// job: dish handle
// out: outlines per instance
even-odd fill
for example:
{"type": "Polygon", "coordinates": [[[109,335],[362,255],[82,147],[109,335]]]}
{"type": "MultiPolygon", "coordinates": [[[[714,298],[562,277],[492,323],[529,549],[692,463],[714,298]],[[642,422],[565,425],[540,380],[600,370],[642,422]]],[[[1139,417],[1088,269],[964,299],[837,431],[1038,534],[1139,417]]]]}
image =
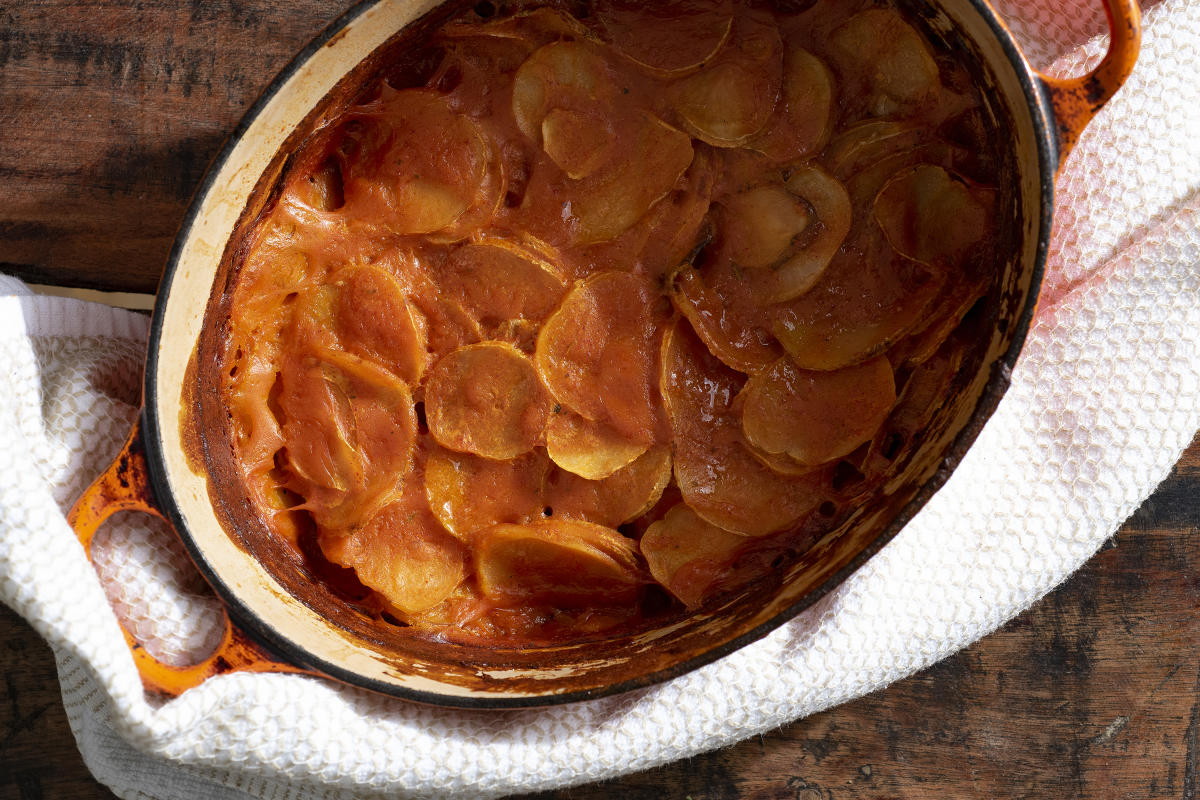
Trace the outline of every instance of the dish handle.
{"type": "MultiPolygon", "coordinates": [[[[123,623],[121,628],[145,688],[174,697],[213,676],[236,671],[305,673],[311,672],[278,659],[252,640],[232,622],[226,610],[222,609],[224,628],[220,642],[213,652],[197,663],[183,667],[167,664],[154,657],[123,623]]],[[[90,560],[92,542],[99,527],[116,512],[129,510],[138,511],[167,520],[154,496],[150,483],[139,414],[123,447],[112,463],[82,494],[68,513],[68,520],[90,560]]]]}
{"type": "Polygon", "coordinates": [[[1086,126],[1123,85],[1134,67],[1140,47],[1141,35],[1141,13],[1137,0],[1103,0],[1111,34],[1109,50],[1095,69],[1085,75],[1069,78],[1055,78],[1039,73],[1039,78],[1048,96],[1055,119],[1059,152],[1059,166],[1064,162],[1086,126]]]}

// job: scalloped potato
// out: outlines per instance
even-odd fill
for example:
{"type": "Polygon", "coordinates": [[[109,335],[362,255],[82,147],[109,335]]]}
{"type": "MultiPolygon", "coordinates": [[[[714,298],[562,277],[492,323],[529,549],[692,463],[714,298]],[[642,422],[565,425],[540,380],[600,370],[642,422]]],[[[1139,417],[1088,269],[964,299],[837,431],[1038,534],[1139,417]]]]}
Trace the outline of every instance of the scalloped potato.
{"type": "Polygon", "coordinates": [[[219,390],[247,502],[277,536],[357,577],[357,608],[427,638],[511,646],[610,635],[706,608],[772,579],[854,512],[854,500],[885,489],[906,444],[920,436],[971,350],[969,319],[1001,257],[994,248],[1000,178],[963,69],[896,8],[871,0],[778,4],[737,0],[596,1],[585,3],[489,3],[455,15],[421,45],[406,71],[385,63],[340,110],[307,135],[244,241],[231,288],[219,390]]]}

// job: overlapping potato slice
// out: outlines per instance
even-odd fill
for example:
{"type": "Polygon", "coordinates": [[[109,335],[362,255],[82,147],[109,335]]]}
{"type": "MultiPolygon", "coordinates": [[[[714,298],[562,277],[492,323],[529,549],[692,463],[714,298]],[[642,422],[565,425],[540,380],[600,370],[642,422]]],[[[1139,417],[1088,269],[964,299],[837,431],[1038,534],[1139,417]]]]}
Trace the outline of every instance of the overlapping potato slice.
{"type": "Polygon", "coordinates": [[[259,248],[248,258],[234,292],[230,322],[232,340],[227,352],[224,370],[228,377],[229,409],[234,418],[235,442],[245,475],[260,475],[273,467],[273,455],[283,444],[278,421],[269,407],[268,397],[277,380],[282,332],[291,325],[290,297],[305,289],[308,282],[308,259],[293,248],[269,226],[259,240],[259,248]]]}
{"type": "Polygon", "coordinates": [[[730,270],[723,276],[718,273],[718,289],[708,286],[697,270],[685,265],[674,273],[669,284],[672,302],[677,310],[687,319],[713,355],[726,365],[741,372],[752,373],[767,368],[779,358],[783,351],[779,344],[765,327],[769,322],[758,309],[750,288],[730,270]]]}
{"type": "Polygon", "coordinates": [[[828,49],[839,77],[846,86],[846,96],[863,98],[864,111],[875,116],[884,116],[905,110],[910,110],[933,97],[941,86],[938,67],[923,39],[895,10],[888,8],[871,8],[858,13],[834,30],[829,38],[828,49]]]}
{"type": "Polygon", "coordinates": [[[774,303],[791,300],[810,290],[820,278],[845,239],[851,227],[852,213],[850,198],[842,184],[816,165],[797,170],[789,178],[786,185],[789,193],[807,201],[816,219],[816,233],[773,271],[769,278],[763,281],[767,301],[774,303]]]}
{"type": "Polygon", "coordinates": [[[622,155],[620,160],[573,187],[574,201],[570,209],[577,222],[577,243],[585,245],[609,241],[632,227],[651,207],[668,193],[691,164],[694,154],[690,137],[647,112],[640,112],[627,128],[627,135],[616,141],[614,150],[622,155]]]}
{"type": "Polygon", "coordinates": [[[425,492],[431,511],[444,527],[461,540],[468,542],[476,531],[498,523],[519,523],[541,517],[544,507],[542,496],[546,477],[552,465],[540,449],[506,461],[499,461],[437,448],[429,454],[424,475],[425,492]]]}
{"type": "Polygon", "coordinates": [[[522,64],[513,77],[512,96],[512,112],[520,131],[533,142],[543,145],[543,123],[549,113],[556,109],[582,115],[595,121],[603,130],[610,131],[612,127],[606,112],[616,106],[619,89],[611,66],[601,49],[587,41],[554,41],[538,49],[522,64]]]}
{"type": "Polygon", "coordinates": [[[761,303],[779,303],[800,296],[816,283],[843,242],[851,226],[852,210],[849,196],[841,183],[816,165],[810,165],[794,171],[784,187],[770,182],[739,193],[724,202],[721,223],[723,238],[722,257],[728,259],[734,267],[755,270],[745,279],[752,289],[751,296],[761,303]]]}
{"type": "Polygon", "coordinates": [[[679,503],[669,510],[663,519],[652,524],[641,538],[639,546],[653,577],[691,610],[698,608],[712,588],[725,573],[739,549],[746,545],[746,538],[708,523],[685,504],[679,503]]]}
{"type": "Polygon", "coordinates": [[[589,480],[564,470],[558,470],[551,473],[547,481],[546,502],[554,517],[581,519],[615,527],[638,517],[649,510],[660,498],[672,475],[672,459],[670,445],[657,445],[637,457],[629,463],[600,479],[589,480]]]}
{"type": "Polygon", "coordinates": [[[606,423],[628,440],[648,446],[657,439],[659,425],[658,402],[655,384],[659,340],[665,317],[655,287],[643,277],[629,273],[605,271],[596,273],[572,288],[556,312],[547,320],[538,337],[534,360],[542,381],[560,404],[592,421],[606,423]]]}
{"type": "Polygon", "coordinates": [[[588,177],[613,160],[615,143],[615,137],[598,113],[553,108],[544,117],[541,126],[543,148],[547,154],[569,178],[580,179],[588,177]]]}
{"type": "Polygon", "coordinates": [[[691,138],[644,109],[631,110],[613,134],[612,159],[580,181],[569,178],[547,159],[536,163],[519,211],[520,223],[540,237],[558,246],[575,249],[608,243],[633,228],[653,206],[673,191],[693,160],[694,154],[691,138]]]}
{"type": "Polygon", "coordinates": [[[333,320],[340,344],[349,351],[374,360],[385,366],[410,385],[415,385],[422,377],[427,357],[425,337],[399,284],[393,276],[376,266],[357,265],[340,270],[331,281],[337,292],[333,307],[333,320]]]}
{"type": "Polygon", "coordinates": [[[425,273],[412,276],[413,290],[409,297],[412,304],[419,312],[431,363],[462,347],[480,342],[485,338],[483,329],[474,316],[463,307],[461,299],[441,291],[439,286],[425,273]]]}
{"type": "Polygon", "coordinates": [[[716,55],[729,38],[733,19],[731,0],[671,0],[659,3],[646,3],[639,0],[600,0],[594,5],[593,14],[605,37],[616,50],[639,66],[660,77],[677,77],[699,69],[716,55]]]}
{"type": "MultiPolygon", "coordinates": [[[[889,417],[881,432],[902,437],[903,444],[919,444],[913,439],[935,416],[950,392],[951,386],[962,365],[964,356],[962,344],[951,341],[914,369],[902,389],[895,409],[889,417]]],[[[879,451],[885,443],[877,437],[873,449],[879,451]]]]}
{"type": "Polygon", "coordinates": [[[701,518],[728,531],[750,536],[761,536],[799,524],[822,500],[823,474],[818,470],[802,476],[788,477],[775,472],[755,458],[745,446],[737,415],[733,411],[734,400],[742,386],[742,379],[711,355],[685,322],[677,321],[663,337],[661,388],[675,439],[674,475],[683,499],[701,518]]]}
{"type": "Polygon", "coordinates": [[[938,296],[931,301],[930,307],[938,312],[926,315],[925,321],[916,327],[889,354],[889,358],[895,366],[920,364],[932,356],[959,325],[974,305],[987,291],[987,276],[964,269],[962,274],[953,276],[938,296]]]}
{"type": "Polygon", "coordinates": [[[476,121],[452,110],[443,96],[424,88],[393,91],[386,89],[380,100],[354,110],[345,126],[345,138],[339,152],[345,199],[341,212],[347,218],[380,225],[398,234],[430,234],[446,231],[469,210],[478,205],[491,210],[503,194],[494,153],[476,121]]]}
{"type": "Polygon", "coordinates": [[[351,354],[332,350],[313,354],[289,353],[281,363],[279,405],[284,417],[282,427],[288,466],[298,479],[293,489],[306,499],[302,507],[311,512],[318,524],[331,530],[346,529],[362,522],[396,494],[397,486],[394,476],[408,471],[416,430],[416,418],[409,388],[389,372],[351,354]]]}
{"type": "Polygon", "coordinates": [[[919,166],[930,165],[953,171],[957,163],[968,155],[962,149],[928,133],[918,144],[900,150],[865,166],[845,181],[845,186],[851,198],[857,227],[864,230],[870,229],[873,218],[873,208],[880,191],[894,178],[919,166]]]}
{"type": "Polygon", "coordinates": [[[872,119],[857,123],[840,133],[829,145],[822,157],[830,172],[840,180],[846,180],[869,166],[893,155],[911,150],[930,135],[927,129],[912,122],[886,119],[872,119]]]}
{"type": "Polygon", "coordinates": [[[819,152],[828,140],[832,128],[833,94],[833,78],[824,62],[805,49],[791,43],[785,43],[781,97],[767,126],[746,145],[763,154],[775,164],[796,163],[819,152]]]}
{"type": "Polygon", "coordinates": [[[982,240],[990,227],[990,215],[994,191],[970,185],[965,179],[936,165],[923,164],[894,176],[880,191],[874,203],[873,215],[897,253],[926,264],[941,265],[956,264],[965,251],[982,240]]]}
{"type": "Polygon", "coordinates": [[[672,106],[689,132],[706,143],[720,147],[736,147],[745,144],[767,124],[779,99],[783,67],[783,47],[778,30],[771,19],[748,14],[736,17],[728,44],[713,60],[697,72],[681,79],[671,87],[672,106]]]}
{"type": "Polygon", "coordinates": [[[603,479],[631,463],[647,450],[647,445],[627,439],[607,423],[591,421],[564,408],[557,413],[551,415],[545,429],[546,449],[551,460],[561,468],[590,481],[603,479]]]}
{"type": "Polygon", "coordinates": [[[531,450],[541,438],[552,404],[531,361],[513,346],[499,342],[483,342],[461,348],[442,358],[433,369],[425,388],[426,413],[431,434],[443,447],[495,459],[509,459],[531,450]]]}
{"type": "Polygon", "coordinates": [[[405,614],[418,614],[438,605],[453,593],[465,576],[465,551],[461,543],[447,532],[432,515],[418,484],[415,491],[406,490],[401,498],[383,508],[362,526],[343,536],[322,538],[324,555],[336,564],[354,569],[357,577],[364,585],[377,592],[395,609],[405,614]]]}
{"type": "Polygon", "coordinates": [[[475,550],[477,576],[483,595],[497,602],[566,608],[623,606],[635,603],[645,580],[636,558],[635,543],[610,528],[577,520],[551,519],[528,524],[500,524],[480,532],[475,550]]]}
{"type": "Polygon", "coordinates": [[[851,237],[850,244],[837,253],[815,285],[799,297],[773,310],[771,330],[799,368],[814,370],[832,370],[862,362],[880,353],[924,320],[931,300],[939,294],[945,282],[945,274],[894,253],[881,231],[869,229],[851,237]]]}
{"type": "Polygon", "coordinates": [[[748,536],[762,536],[797,526],[821,503],[827,476],[820,470],[800,476],[786,476],[764,465],[747,450],[739,433],[731,425],[712,430],[708,443],[694,438],[677,443],[674,466],[674,474],[684,501],[702,518],[726,530],[748,536]]]}
{"type": "Polygon", "coordinates": [[[801,463],[786,453],[770,453],[755,446],[747,440],[745,444],[747,450],[761,463],[780,475],[797,477],[809,475],[813,470],[813,465],[801,463]]]}
{"type": "Polygon", "coordinates": [[[783,357],[768,371],[750,377],[743,391],[742,427],[748,442],[768,453],[785,453],[800,463],[818,465],[848,454],[873,436],[894,405],[896,397],[892,368],[887,358],[879,357],[841,370],[818,372],[798,369],[790,357],[783,357]]]}
{"type": "Polygon", "coordinates": [[[452,23],[441,28],[438,35],[447,39],[462,39],[495,38],[516,40],[527,43],[532,49],[560,39],[585,38],[589,36],[588,30],[573,17],[557,8],[549,7],[540,7],[490,21],[484,26],[474,22],[452,23]]]}
{"type": "Polygon", "coordinates": [[[240,342],[236,350],[242,354],[236,366],[236,379],[230,388],[228,408],[235,421],[235,443],[243,473],[248,477],[261,475],[274,467],[274,454],[284,443],[279,423],[272,410],[268,399],[277,382],[279,351],[277,343],[269,341],[247,341],[240,342]]]}
{"type": "Polygon", "coordinates": [[[632,271],[639,271],[653,281],[662,280],[693,254],[709,235],[708,215],[718,169],[716,159],[709,148],[696,149],[692,163],[670,191],[651,206],[648,212],[633,226],[615,239],[588,247],[587,256],[593,269],[604,269],[613,264],[629,265],[632,271]]]}
{"type": "Polygon", "coordinates": [[[796,239],[810,224],[809,206],[781,184],[767,183],[741,192],[722,202],[721,227],[726,254],[738,267],[759,268],[771,266],[780,261],[796,239]]]}
{"type": "Polygon", "coordinates": [[[465,244],[453,251],[437,274],[437,281],[444,294],[461,299],[462,304],[488,332],[493,333],[515,320],[544,321],[556,307],[566,291],[565,279],[559,267],[534,250],[504,239],[489,237],[474,243],[465,244]]]}

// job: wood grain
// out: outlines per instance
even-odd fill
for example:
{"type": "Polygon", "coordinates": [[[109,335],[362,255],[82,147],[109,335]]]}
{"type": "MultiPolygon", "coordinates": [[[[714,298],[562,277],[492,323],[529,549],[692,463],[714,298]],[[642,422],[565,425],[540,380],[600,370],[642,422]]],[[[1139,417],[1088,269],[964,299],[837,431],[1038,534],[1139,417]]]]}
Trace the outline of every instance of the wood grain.
{"type": "MultiPolygon", "coordinates": [[[[994,634],[930,668],[874,694],[726,749],[608,782],[528,796],[525,800],[585,800],[673,798],[700,800],[922,800],[933,797],[967,800],[1070,798],[1082,800],[1151,800],[1200,797],[1200,535],[1200,441],[1197,437],[1172,474],[1097,555],[1053,593],[994,634]]],[[[112,798],[111,794],[89,777],[75,749],[58,694],[52,656],[43,641],[14,613],[0,607],[0,672],[5,675],[5,698],[0,705],[0,798],[112,798]]]]}
{"type": "Polygon", "coordinates": [[[277,3],[204,0],[185,2],[69,2],[61,1],[0,4],[0,208],[0,269],[35,282],[153,293],[188,202],[211,159],[257,96],[302,47],[352,3],[296,0],[282,14],[277,3]]]}

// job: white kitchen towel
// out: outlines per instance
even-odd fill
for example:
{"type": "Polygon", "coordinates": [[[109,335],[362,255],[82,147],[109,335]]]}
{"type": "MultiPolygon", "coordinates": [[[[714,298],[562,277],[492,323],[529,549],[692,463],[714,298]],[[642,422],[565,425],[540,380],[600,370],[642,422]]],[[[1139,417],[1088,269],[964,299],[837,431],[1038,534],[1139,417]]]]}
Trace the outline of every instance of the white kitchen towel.
{"type": "MultiPolygon", "coordinates": [[[[1156,487],[1200,428],[1200,136],[1200,0],[1165,0],[1149,11],[1142,58],[1130,82],[1085,133],[1061,176],[1045,294],[1007,396],[947,485],[884,550],[819,604],[757,643],[670,683],[626,695],[546,710],[494,713],[439,710],[396,701],[305,676],[241,674],[215,678],[169,702],[146,697],[116,623],[115,611],[163,658],[182,661],[212,645],[218,618],[215,603],[168,532],[143,516],[123,514],[104,527],[96,543],[99,579],[64,521],[63,510],[116,451],[135,413],[147,324],[144,317],[69,300],[28,296],[17,281],[0,280],[0,357],[8,382],[0,394],[0,598],[32,623],[56,652],[67,713],[85,760],[96,776],[122,797],[168,800],[496,796],[603,779],[727,745],[868,692],[935,662],[996,628],[1046,593],[1087,559],[1156,487]]],[[[1107,41],[1082,39],[1101,29],[1092,0],[1006,0],[998,4],[1036,60],[1061,74],[1095,61],[1107,41]]]]}

